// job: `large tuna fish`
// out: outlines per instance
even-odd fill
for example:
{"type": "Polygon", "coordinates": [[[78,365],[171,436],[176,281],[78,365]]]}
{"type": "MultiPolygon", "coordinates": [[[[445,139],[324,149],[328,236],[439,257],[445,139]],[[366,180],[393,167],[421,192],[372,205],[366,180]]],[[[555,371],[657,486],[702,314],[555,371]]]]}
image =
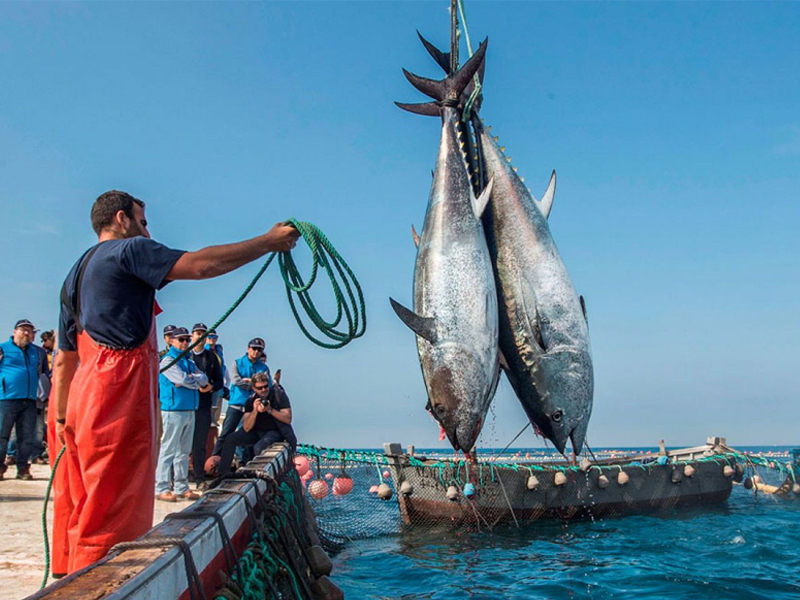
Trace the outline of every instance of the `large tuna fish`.
{"type": "Polygon", "coordinates": [[[416,333],[419,357],[432,411],[442,426],[454,448],[469,452],[474,445],[495,392],[499,376],[497,295],[491,262],[481,219],[491,191],[491,184],[480,198],[475,197],[465,160],[464,129],[457,106],[459,97],[481,65],[487,48],[485,41],[472,58],[457,72],[441,81],[428,80],[405,73],[410,82],[424,93],[438,101],[442,122],[441,141],[423,229],[420,239],[414,275],[414,313],[392,299],[392,306],[402,321],[416,333]]]}
{"type": "Polygon", "coordinates": [[[543,434],[547,436],[562,453],[571,438],[574,453],[580,453],[584,444],[593,401],[593,371],[585,305],[576,292],[551,235],[547,221],[555,192],[555,172],[541,201],[535,200],[491,136],[481,129],[480,137],[487,175],[493,182],[490,206],[484,217],[489,247],[495,268],[500,312],[500,348],[504,359],[503,368],[527,415],[543,434]]]}

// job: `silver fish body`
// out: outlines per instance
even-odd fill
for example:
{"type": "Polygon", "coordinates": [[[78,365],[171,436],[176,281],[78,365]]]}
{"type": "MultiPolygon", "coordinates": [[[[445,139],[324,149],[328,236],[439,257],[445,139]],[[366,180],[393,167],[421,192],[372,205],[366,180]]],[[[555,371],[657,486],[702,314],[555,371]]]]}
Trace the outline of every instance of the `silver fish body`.
{"type": "Polygon", "coordinates": [[[491,261],[480,216],[491,191],[491,185],[479,200],[475,198],[463,153],[458,111],[445,106],[442,111],[442,134],[435,172],[416,260],[414,280],[414,314],[393,302],[397,314],[416,332],[419,358],[433,414],[441,424],[454,448],[469,452],[477,440],[499,379],[497,294],[491,261]]]}
{"type": "Polygon", "coordinates": [[[576,292],[550,232],[547,219],[555,189],[555,172],[541,203],[535,200],[492,138],[482,130],[481,140],[487,175],[493,180],[491,201],[484,217],[489,248],[494,265],[498,291],[500,327],[500,347],[504,361],[503,368],[528,417],[554,444],[562,454],[570,438],[575,454],[580,453],[584,444],[593,401],[594,382],[591,349],[584,305],[576,292]]]}

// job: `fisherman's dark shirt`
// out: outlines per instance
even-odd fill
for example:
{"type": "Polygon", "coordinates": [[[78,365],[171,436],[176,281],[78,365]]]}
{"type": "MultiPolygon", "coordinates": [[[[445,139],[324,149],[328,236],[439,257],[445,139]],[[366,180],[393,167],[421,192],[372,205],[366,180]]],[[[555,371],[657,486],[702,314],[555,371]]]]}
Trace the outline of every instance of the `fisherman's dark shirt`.
{"type": "MultiPolygon", "coordinates": [[[[89,336],[98,343],[117,349],[130,349],[140,346],[147,338],[151,329],[154,312],[155,291],[164,287],[169,281],[165,280],[169,271],[185,251],[171,249],[151,239],[141,236],[132,238],[102,242],[88,261],[81,285],[80,312],[81,325],[89,336]]],[[[77,330],[71,313],[62,303],[59,325],[59,348],[68,351],[77,351],[77,330]]],[[[76,301],[76,281],[80,260],[70,270],[65,282],[67,295],[74,308],[76,301]]]]}

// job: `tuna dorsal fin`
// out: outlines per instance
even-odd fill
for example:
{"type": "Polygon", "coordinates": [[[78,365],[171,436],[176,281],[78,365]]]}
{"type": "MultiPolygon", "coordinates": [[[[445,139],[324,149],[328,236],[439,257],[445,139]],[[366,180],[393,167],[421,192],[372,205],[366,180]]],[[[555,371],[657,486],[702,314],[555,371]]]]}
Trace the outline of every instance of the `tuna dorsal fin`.
{"type": "Polygon", "coordinates": [[[584,317],[588,325],[588,318],[586,305],[585,298],[581,295],[579,298],[581,307],[583,314],[584,317]]]}
{"type": "Polygon", "coordinates": [[[392,298],[390,298],[391,305],[397,315],[411,330],[431,343],[435,343],[437,336],[435,321],[433,318],[425,317],[420,316],[403,306],[392,298]]]}
{"type": "Polygon", "coordinates": [[[556,187],[556,173],[554,169],[552,173],[548,186],[542,198],[539,202],[539,209],[547,220],[551,211],[556,187]]]}
{"type": "Polygon", "coordinates": [[[473,206],[475,214],[478,219],[481,219],[491,197],[491,193],[493,185],[493,179],[488,182],[488,183],[479,197],[474,200],[473,206]]]}
{"type": "Polygon", "coordinates": [[[464,90],[469,84],[475,74],[480,68],[484,60],[488,39],[486,39],[468,61],[454,74],[449,75],[441,80],[435,80],[418,76],[403,69],[404,75],[413,86],[424,94],[440,102],[447,100],[452,101],[457,101],[464,90]]]}
{"type": "Polygon", "coordinates": [[[432,102],[412,104],[396,102],[395,103],[398,107],[409,112],[425,116],[435,116],[437,117],[441,115],[441,108],[437,103],[432,102]]]}
{"type": "Polygon", "coordinates": [[[416,247],[418,248],[420,243],[420,238],[415,229],[414,225],[412,224],[411,226],[412,234],[415,246],[416,247]]]}
{"type": "Polygon", "coordinates": [[[450,52],[446,53],[441,51],[435,46],[423,37],[419,31],[417,31],[418,37],[430,55],[443,70],[448,74],[450,70],[450,52]]]}

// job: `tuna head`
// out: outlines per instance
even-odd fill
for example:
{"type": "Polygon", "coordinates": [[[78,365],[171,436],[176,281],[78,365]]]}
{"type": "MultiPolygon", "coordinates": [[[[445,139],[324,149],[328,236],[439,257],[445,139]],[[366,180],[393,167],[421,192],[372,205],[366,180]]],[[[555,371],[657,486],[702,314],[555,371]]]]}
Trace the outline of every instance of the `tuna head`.
{"type": "Polygon", "coordinates": [[[561,350],[551,351],[541,357],[536,373],[537,389],[542,391],[538,405],[540,413],[534,423],[552,442],[563,455],[568,442],[572,442],[573,451],[578,455],[582,451],[592,407],[593,391],[592,365],[590,356],[582,351],[570,348],[561,350]]]}
{"type": "Polygon", "coordinates": [[[475,444],[480,433],[496,386],[498,373],[487,373],[485,362],[468,349],[456,344],[444,344],[432,348],[423,361],[423,370],[432,414],[440,423],[454,449],[469,452],[475,444]]]}

